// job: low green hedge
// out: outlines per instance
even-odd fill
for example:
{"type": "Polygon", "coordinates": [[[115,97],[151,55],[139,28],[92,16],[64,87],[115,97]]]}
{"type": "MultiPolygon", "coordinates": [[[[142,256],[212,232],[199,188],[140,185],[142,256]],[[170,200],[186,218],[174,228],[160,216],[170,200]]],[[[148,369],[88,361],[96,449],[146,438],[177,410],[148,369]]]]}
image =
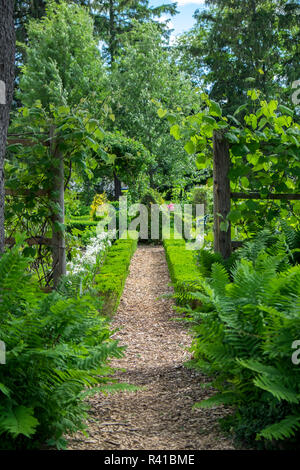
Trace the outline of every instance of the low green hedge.
{"type": "Polygon", "coordinates": [[[87,227],[96,226],[98,225],[99,221],[92,220],[88,217],[87,216],[83,216],[81,217],[74,217],[66,220],[66,224],[67,228],[76,228],[76,229],[84,231],[87,227]]]}
{"type": "Polygon", "coordinates": [[[118,239],[110,249],[106,257],[100,273],[95,278],[96,288],[102,298],[103,297],[104,302],[103,309],[103,314],[109,316],[113,315],[116,311],[118,307],[128,273],[131,259],[137,247],[137,237],[124,239],[118,239]]]}
{"type": "Polygon", "coordinates": [[[181,239],[172,239],[163,239],[163,244],[165,251],[166,257],[171,279],[176,293],[180,293],[188,291],[196,291],[200,283],[201,275],[197,263],[195,252],[186,248],[185,240],[181,239]]]}

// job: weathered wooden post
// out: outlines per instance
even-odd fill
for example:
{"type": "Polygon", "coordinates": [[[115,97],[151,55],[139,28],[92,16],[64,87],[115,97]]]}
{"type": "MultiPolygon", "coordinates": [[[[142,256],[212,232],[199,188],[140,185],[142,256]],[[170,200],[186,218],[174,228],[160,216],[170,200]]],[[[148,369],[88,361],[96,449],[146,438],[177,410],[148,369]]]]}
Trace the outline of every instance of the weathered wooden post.
{"type": "Polygon", "coordinates": [[[64,162],[63,153],[59,150],[58,143],[55,137],[55,128],[51,127],[50,133],[51,143],[51,150],[53,162],[53,187],[52,202],[55,208],[59,207],[59,211],[54,210],[52,216],[52,239],[53,261],[52,267],[53,271],[53,282],[54,288],[57,288],[61,276],[66,274],[66,254],[64,226],[65,219],[64,198],[64,162]]]}
{"type": "Polygon", "coordinates": [[[231,226],[230,221],[227,231],[222,231],[220,228],[221,221],[225,222],[227,216],[230,211],[231,200],[230,187],[230,181],[228,175],[230,163],[229,145],[222,131],[214,131],[213,140],[213,186],[214,208],[214,251],[220,253],[224,258],[228,258],[231,253],[231,226]]]}
{"type": "Polygon", "coordinates": [[[114,174],[114,185],[115,199],[117,202],[122,194],[121,187],[121,182],[117,175],[115,171],[114,170],[113,176],[114,174]]]}

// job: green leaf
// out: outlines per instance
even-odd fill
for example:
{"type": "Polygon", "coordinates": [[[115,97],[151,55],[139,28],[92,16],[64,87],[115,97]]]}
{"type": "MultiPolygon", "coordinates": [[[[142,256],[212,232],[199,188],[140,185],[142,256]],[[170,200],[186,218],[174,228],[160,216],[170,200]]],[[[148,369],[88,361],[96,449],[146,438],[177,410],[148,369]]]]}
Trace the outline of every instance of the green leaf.
{"type": "Polygon", "coordinates": [[[175,123],[177,119],[176,115],[172,114],[168,114],[167,118],[170,124],[174,124],[175,123]]]}
{"type": "Polygon", "coordinates": [[[236,398],[235,394],[231,392],[225,392],[221,393],[218,393],[211,397],[195,404],[193,407],[196,408],[209,408],[222,405],[223,404],[229,404],[234,402],[236,398]]]}
{"type": "Polygon", "coordinates": [[[240,112],[248,108],[248,104],[244,104],[240,106],[239,106],[234,113],[234,116],[238,115],[240,112]]]}
{"type": "Polygon", "coordinates": [[[204,115],[203,117],[203,121],[208,123],[209,124],[213,125],[216,124],[216,120],[211,116],[204,115]]]}
{"type": "Polygon", "coordinates": [[[39,423],[37,419],[33,416],[34,410],[30,408],[23,406],[19,406],[12,409],[3,410],[0,417],[0,433],[8,432],[15,438],[21,434],[29,437],[35,433],[36,428],[39,423]]]}
{"type": "Polygon", "coordinates": [[[209,105],[209,107],[211,115],[219,117],[222,117],[222,111],[220,105],[216,102],[212,100],[210,100],[209,105]]]}
{"type": "Polygon", "coordinates": [[[220,224],[220,230],[226,232],[228,231],[229,226],[229,222],[227,219],[226,221],[222,221],[220,224]]]}
{"type": "Polygon", "coordinates": [[[57,109],[57,114],[60,115],[70,114],[70,108],[67,106],[59,106],[57,109]]]}
{"type": "Polygon", "coordinates": [[[181,138],[179,125],[175,124],[177,125],[173,125],[170,129],[170,134],[177,140],[179,140],[181,138]]]}
{"type": "Polygon", "coordinates": [[[25,108],[22,108],[22,113],[24,117],[28,117],[29,115],[29,109],[27,107],[23,107],[25,108]]]}
{"type": "Polygon", "coordinates": [[[23,251],[24,258],[25,257],[31,258],[35,257],[36,253],[36,249],[33,247],[25,247],[23,251]]]}
{"type": "Polygon", "coordinates": [[[244,156],[250,153],[250,149],[244,144],[235,144],[231,146],[231,151],[234,156],[244,156]]]}
{"type": "Polygon", "coordinates": [[[289,115],[289,116],[293,117],[294,113],[294,111],[287,107],[283,105],[279,105],[278,107],[278,111],[285,115],[289,115]]]}
{"type": "Polygon", "coordinates": [[[190,141],[186,143],[184,147],[185,151],[189,154],[194,154],[196,150],[196,148],[195,144],[191,141],[190,141]]]}
{"type": "Polygon", "coordinates": [[[248,188],[250,183],[249,182],[248,178],[244,176],[244,177],[241,178],[241,182],[242,186],[248,188]]]}
{"type": "Polygon", "coordinates": [[[8,397],[10,396],[10,392],[9,388],[8,388],[2,383],[0,383],[0,391],[5,395],[8,397]]]}
{"type": "Polygon", "coordinates": [[[98,127],[94,132],[94,136],[100,140],[104,140],[103,139],[105,135],[104,131],[100,128],[98,127]]]}
{"type": "Polygon", "coordinates": [[[160,118],[162,118],[167,114],[167,110],[163,110],[161,107],[160,109],[158,109],[157,113],[160,118]]]}
{"type": "Polygon", "coordinates": [[[234,116],[230,115],[226,116],[235,123],[238,127],[242,125],[241,124],[234,116]]]}
{"type": "Polygon", "coordinates": [[[239,138],[234,134],[230,132],[227,132],[225,135],[225,136],[229,141],[231,143],[239,143],[239,138]]]}
{"type": "Polygon", "coordinates": [[[296,431],[300,428],[300,417],[296,415],[291,415],[284,418],[284,419],[265,428],[257,435],[258,441],[260,438],[273,439],[279,440],[280,439],[286,439],[290,438],[294,436],[296,431]]]}
{"type": "Polygon", "coordinates": [[[257,90],[253,89],[252,90],[248,90],[247,95],[250,96],[251,100],[254,101],[258,99],[260,94],[261,93],[257,90]]]}
{"type": "Polygon", "coordinates": [[[228,218],[231,222],[235,223],[239,221],[240,220],[242,215],[240,210],[232,209],[234,210],[231,210],[228,216],[228,218]]]}

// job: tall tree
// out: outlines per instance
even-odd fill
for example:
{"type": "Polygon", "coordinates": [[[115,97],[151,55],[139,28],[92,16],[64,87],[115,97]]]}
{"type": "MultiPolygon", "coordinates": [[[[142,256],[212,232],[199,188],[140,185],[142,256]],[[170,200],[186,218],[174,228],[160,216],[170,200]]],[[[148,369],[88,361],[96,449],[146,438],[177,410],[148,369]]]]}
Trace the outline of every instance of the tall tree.
{"type": "Polygon", "coordinates": [[[105,41],[107,45],[106,49],[111,63],[113,63],[122,43],[123,34],[131,30],[134,26],[134,21],[138,21],[139,23],[152,22],[156,23],[163,30],[167,33],[168,29],[164,28],[164,24],[159,22],[156,18],[161,16],[167,13],[173,15],[177,14],[176,3],[164,4],[157,7],[150,7],[149,0],[99,0],[93,3],[92,9],[95,17],[95,25],[99,33],[101,38],[105,41]]]}
{"type": "Polygon", "coordinates": [[[116,59],[116,66],[111,75],[111,92],[116,120],[115,127],[123,130],[128,137],[138,139],[156,159],[149,171],[151,186],[157,186],[169,179],[170,185],[188,169],[189,160],[181,145],[170,136],[168,124],[157,115],[157,107],[152,101],[162,102],[163,106],[171,110],[175,110],[179,107],[188,114],[195,103],[195,95],[192,91],[189,78],[182,73],[174,61],[157,25],[151,23],[143,24],[136,23],[135,28],[127,35],[121,55],[116,59]]]}
{"type": "Polygon", "coordinates": [[[228,111],[232,111],[236,106],[244,102],[247,89],[252,88],[259,88],[268,99],[280,93],[283,100],[282,93],[286,87],[287,96],[291,96],[289,86],[300,76],[299,63],[299,42],[300,38],[299,19],[299,0],[207,0],[206,4],[211,7],[203,11],[196,11],[195,16],[197,22],[195,27],[182,39],[180,44],[186,66],[191,72],[191,62],[194,77],[201,78],[212,98],[223,102],[224,106],[228,111]]]}
{"type": "Polygon", "coordinates": [[[14,81],[15,47],[15,34],[13,18],[14,6],[14,0],[0,0],[0,254],[4,251],[5,238],[4,227],[4,202],[5,198],[4,179],[4,161],[6,149],[7,132],[9,123],[9,116],[13,95],[14,81]]]}
{"type": "MultiPolygon", "coordinates": [[[[105,51],[111,63],[113,62],[121,43],[122,34],[129,31],[133,25],[133,19],[141,22],[150,21],[154,21],[163,29],[165,24],[156,19],[167,13],[173,15],[177,13],[175,2],[154,7],[150,7],[149,0],[70,0],[69,3],[85,6],[93,17],[95,26],[95,32],[98,36],[105,44],[105,51]]],[[[15,0],[15,22],[17,38],[18,42],[26,44],[28,40],[27,27],[30,19],[41,19],[45,14],[48,0],[15,0]]],[[[20,65],[25,61],[25,49],[21,46],[17,46],[17,60],[20,65]]],[[[61,0],[53,0],[59,4],[61,0]]],[[[166,34],[169,30],[165,29],[166,34]]]]}
{"type": "Polygon", "coordinates": [[[84,9],[74,4],[70,5],[62,0],[58,6],[54,0],[48,0],[46,10],[47,15],[40,20],[30,22],[28,29],[28,45],[26,49],[26,62],[22,69],[20,84],[22,104],[31,107],[36,100],[40,100],[44,108],[49,111],[50,105],[67,105],[71,107],[78,104],[80,100],[90,98],[97,93],[97,99],[101,94],[103,86],[103,70],[101,58],[96,41],[93,36],[93,20],[84,9]]]}
{"type": "MultiPolygon", "coordinates": [[[[53,0],[48,0],[46,8],[47,15],[40,20],[30,21],[28,29],[28,45],[26,49],[26,62],[22,69],[22,75],[20,81],[20,96],[22,104],[26,107],[25,116],[32,120],[30,128],[34,128],[34,113],[30,114],[30,109],[37,107],[44,113],[45,119],[41,120],[40,127],[47,126],[45,134],[50,134],[50,147],[48,157],[39,166],[38,171],[42,174],[47,174],[52,184],[51,191],[52,199],[50,205],[51,209],[53,260],[53,274],[54,286],[57,286],[61,275],[65,273],[64,203],[65,166],[68,166],[68,172],[71,176],[72,163],[84,165],[83,160],[86,153],[81,152],[80,145],[76,157],[68,146],[65,131],[72,129],[75,139],[80,133],[80,141],[84,139],[84,126],[89,130],[94,130],[99,126],[94,118],[96,114],[101,112],[101,104],[97,103],[101,98],[103,79],[104,75],[100,53],[93,35],[94,29],[93,20],[86,10],[80,6],[62,1],[58,4],[53,0]],[[96,112],[93,116],[84,114],[87,108],[96,112]],[[59,115],[65,115],[64,126],[59,121],[59,115]]],[[[92,144],[97,150],[97,145],[92,140],[92,144]]],[[[78,147],[78,141],[73,147],[78,147]]]]}

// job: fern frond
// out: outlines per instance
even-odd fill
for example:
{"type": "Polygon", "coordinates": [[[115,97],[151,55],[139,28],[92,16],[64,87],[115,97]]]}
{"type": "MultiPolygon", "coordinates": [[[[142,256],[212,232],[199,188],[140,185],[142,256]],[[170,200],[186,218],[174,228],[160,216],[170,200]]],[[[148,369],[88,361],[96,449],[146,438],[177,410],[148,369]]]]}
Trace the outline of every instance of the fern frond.
{"type": "Polygon", "coordinates": [[[264,438],[270,440],[272,439],[279,440],[287,439],[295,436],[296,431],[300,429],[300,416],[294,415],[290,415],[285,418],[279,422],[273,424],[267,427],[257,434],[257,439],[264,438]]]}

